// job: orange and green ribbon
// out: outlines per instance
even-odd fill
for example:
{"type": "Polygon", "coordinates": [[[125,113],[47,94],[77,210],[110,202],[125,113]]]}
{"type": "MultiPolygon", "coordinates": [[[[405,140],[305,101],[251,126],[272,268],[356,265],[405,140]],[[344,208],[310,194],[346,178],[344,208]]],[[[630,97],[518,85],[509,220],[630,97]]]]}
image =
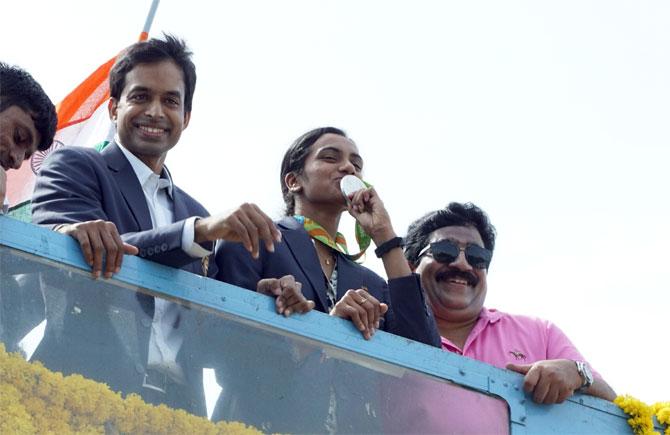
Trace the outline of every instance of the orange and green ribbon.
{"type": "Polygon", "coordinates": [[[360,251],[358,254],[349,254],[346,239],[340,232],[336,232],[336,237],[334,240],[331,236],[320,224],[309,218],[299,215],[294,215],[294,218],[301,223],[311,238],[320,242],[334,250],[338,251],[352,260],[356,260],[362,257],[369,246],[371,242],[371,238],[362,228],[357,222],[355,230],[355,235],[360,251]]]}

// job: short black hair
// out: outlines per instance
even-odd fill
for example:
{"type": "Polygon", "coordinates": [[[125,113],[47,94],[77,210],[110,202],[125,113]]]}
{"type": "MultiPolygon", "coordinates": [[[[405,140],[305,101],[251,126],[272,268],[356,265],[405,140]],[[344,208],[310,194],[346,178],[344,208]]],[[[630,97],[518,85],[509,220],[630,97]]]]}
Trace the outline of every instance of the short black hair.
{"type": "Polygon", "coordinates": [[[12,106],[17,106],[31,114],[36,129],[40,136],[40,142],[36,148],[42,152],[52,145],[57,125],[57,117],[55,106],[37,81],[27,72],[21,68],[0,62],[0,113],[12,106]]]}
{"type": "Polygon", "coordinates": [[[168,34],[164,34],[164,40],[153,38],[146,41],[141,41],[132,45],[119,54],[109,74],[110,96],[119,101],[125,85],[126,75],[138,64],[156,63],[171,59],[180,67],[183,73],[185,88],[184,106],[186,114],[191,112],[193,95],[196,83],[196,73],[195,66],[191,59],[192,53],[186,45],[185,41],[168,34]]]}
{"type": "Polygon", "coordinates": [[[424,247],[428,245],[429,238],[432,232],[443,227],[454,226],[470,226],[475,228],[479,233],[484,243],[484,247],[493,252],[495,244],[496,232],[495,228],[484,211],[472,203],[465,203],[451,202],[447,207],[431,212],[416,220],[409,226],[405,240],[405,255],[407,259],[413,267],[418,266],[419,260],[419,254],[424,247]]]}
{"type": "Polygon", "coordinates": [[[286,207],[285,215],[292,216],[295,211],[295,201],[294,194],[288,188],[285,183],[285,179],[286,175],[292,172],[299,174],[303,172],[306,160],[311,146],[321,137],[326,134],[335,134],[340,136],[347,137],[346,133],[342,130],[334,127],[319,127],[305,133],[295,140],[286,152],[282,161],[280,173],[280,181],[283,197],[286,207]]]}

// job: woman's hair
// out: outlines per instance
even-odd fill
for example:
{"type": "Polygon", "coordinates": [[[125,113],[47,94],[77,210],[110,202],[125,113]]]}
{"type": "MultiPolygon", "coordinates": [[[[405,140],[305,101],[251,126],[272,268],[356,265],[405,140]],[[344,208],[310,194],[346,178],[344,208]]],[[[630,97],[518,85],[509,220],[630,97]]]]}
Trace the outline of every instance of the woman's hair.
{"type": "Polygon", "coordinates": [[[306,160],[311,146],[322,136],[326,134],[334,134],[347,137],[344,131],[334,127],[320,127],[307,132],[296,139],[286,152],[282,161],[280,175],[280,183],[286,208],[285,212],[286,216],[292,216],[295,211],[295,200],[294,193],[289,190],[285,183],[285,179],[286,175],[292,172],[298,175],[303,172],[306,160]]]}

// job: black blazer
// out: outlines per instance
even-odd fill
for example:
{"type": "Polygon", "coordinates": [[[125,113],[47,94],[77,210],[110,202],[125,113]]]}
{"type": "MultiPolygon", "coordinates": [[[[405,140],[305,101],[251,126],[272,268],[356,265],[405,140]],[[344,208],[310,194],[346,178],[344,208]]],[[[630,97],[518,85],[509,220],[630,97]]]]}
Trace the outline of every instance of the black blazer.
{"type": "MultiPolygon", "coordinates": [[[[118,145],[111,143],[100,153],[94,149],[70,146],[62,148],[50,155],[43,166],[37,179],[32,202],[32,219],[34,223],[50,227],[64,223],[74,223],[99,219],[114,222],[124,241],[138,247],[142,258],[202,275],[201,260],[192,258],[181,249],[181,237],[185,219],[194,216],[208,216],[206,209],[177,186],[173,186],[174,223],[153,230],[149,210],[140,184],[131,166],[118,145]]],[[[114,391],[140,393],[147,361],[148,345],[154,309],[154,297],[135,292],[113,288],[108,291],[92,291],[86,288],[65,288],[62,284],[46,292],[47,327],[44,338],[32,359],[41,360],[47,367],[66,373],[80,373],[87,377],[107,383],[114,391]]],[[[195,386],[191,412],[204,415],[204,401],[201,370],[191,366],[191,356],[181,351],[177,359],[185,367],[188,384],[195,386]]],[[[178,327],[189,328],[191,313],[186,312],[178,327]]],[[[210,272],[215,274],[215,267],[210,267],[210,272]]]]}
{"type": "MultiPolygon", "coordinates": [[[[276,223],[282,234],[282,242],[275,245],[275,253],[270,253],[261,245],[259,258],[255,261],[241,244],[222,241],[218,242],[215,253],[215,260],[218,271],[216,279],[255,291],[257,282],[264,278],[278,278],[289,274],[302,284],[302,291],[305,297],[315,302],[315,309],[326,313],[327,299],[325,280],[313,242],[301,224],[291,217],[287,217],[276,223]]],[[[388,332],[438,347],[440,342],[432,312],[427,306],[418,276],[414,275],[390,280],[388,284],[379,275],[338,253],[337,265],[338,269],[337,296],[338,301],[350,289],[356,289],[366,286],[371,294],[379,300],[388,304],[389,308],[381,328],[388,332]]]]}

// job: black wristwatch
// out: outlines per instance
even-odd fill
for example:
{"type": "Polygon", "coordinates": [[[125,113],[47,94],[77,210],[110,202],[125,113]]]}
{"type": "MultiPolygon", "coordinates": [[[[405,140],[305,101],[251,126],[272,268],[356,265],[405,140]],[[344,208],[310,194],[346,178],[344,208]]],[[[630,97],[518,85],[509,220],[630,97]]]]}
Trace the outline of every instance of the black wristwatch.
{"type": "Polygon", "coordinates": [[[394,237],[379,245],[374,251],[376,256],[380,258],[387,253],[393,249],[404,246],[404,242],[402,237],[394,237]]]}
{"type": "Polygon", "coordinates": [[[594,380],[592,373],[587,363],[580,361],[574,361],[576,365],[578,373],[582,379],[582,385],[575,391],[581,392],[585,391],[593,384],[594,380]]]}

